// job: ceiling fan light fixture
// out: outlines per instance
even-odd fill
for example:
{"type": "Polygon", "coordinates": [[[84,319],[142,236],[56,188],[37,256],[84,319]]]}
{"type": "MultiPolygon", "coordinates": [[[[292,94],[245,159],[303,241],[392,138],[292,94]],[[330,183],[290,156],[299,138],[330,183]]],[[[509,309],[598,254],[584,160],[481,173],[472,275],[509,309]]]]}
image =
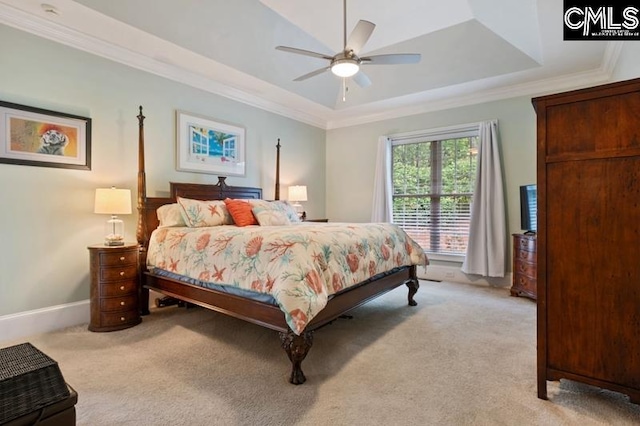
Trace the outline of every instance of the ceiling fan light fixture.
{"type": "Polygon", "coordinates": [[[358,73],[359,69],[359,65],[356,60],[350,59],[341,59],[339,60],[335,60],[331,65],[331,69],[332,73],[338,76],[343,78],[350,77],[358,73]]]}

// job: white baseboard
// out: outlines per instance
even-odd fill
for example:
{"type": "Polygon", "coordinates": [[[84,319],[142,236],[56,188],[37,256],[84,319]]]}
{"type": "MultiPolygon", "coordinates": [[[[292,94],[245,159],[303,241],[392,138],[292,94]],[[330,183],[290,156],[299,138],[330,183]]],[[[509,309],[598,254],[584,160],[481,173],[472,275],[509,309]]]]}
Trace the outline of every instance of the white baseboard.
{"type": "Polygon", "coordinates": [[[32,335],[49,332],[63,328],[88,323],[90,318],[90,305],[89,300],[82,301],[13,314],[0,316],[0,343],[3,341],[9,341],[22,339],[32,335]]]}
{"type": "Polygon", "coordinates": [[[418,267],[418,278],[436,281],[446,281],[485,285],[500,287],[510,287],[512,282],[512,275],[509,271],[503,278],[493,277],[483,277],[475,275],[469,275],[462,272],[459,267],[440,265],[429,265],[425,273],[424,268],[418,267]]]}

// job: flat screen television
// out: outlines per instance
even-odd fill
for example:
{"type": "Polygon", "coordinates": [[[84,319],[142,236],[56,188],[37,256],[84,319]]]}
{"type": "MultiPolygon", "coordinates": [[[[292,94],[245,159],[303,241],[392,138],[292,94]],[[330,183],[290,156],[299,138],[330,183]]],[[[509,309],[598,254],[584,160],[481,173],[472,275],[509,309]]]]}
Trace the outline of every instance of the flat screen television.
{"type": "Polygon", "coordinates": [[[521,224],[521,229],[526,231],[527,234],[536,233],[537,231],[537,189],[535,184],[528,185],[520,186],[520,202],[521,224]]]}

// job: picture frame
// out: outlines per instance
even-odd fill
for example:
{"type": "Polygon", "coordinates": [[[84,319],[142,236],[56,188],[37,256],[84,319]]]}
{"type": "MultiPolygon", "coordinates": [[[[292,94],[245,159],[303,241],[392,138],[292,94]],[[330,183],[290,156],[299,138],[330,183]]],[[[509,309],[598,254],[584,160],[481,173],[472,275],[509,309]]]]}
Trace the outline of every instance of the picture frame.
{"type": "Polygon", "coordinates": [[[221,175],[226,176],[245,176],[246,171],[245,138],[245,129],[238,125],[217,121],[213,119],[178,110],[176,114],[176,133],[177,170],[221,175]]]}
{"type": "Polygon", "coordinates": [[[85,117],[18,104],[0,101],[0,163],[85,170],[91,170],[91,118],[85,117]]]}

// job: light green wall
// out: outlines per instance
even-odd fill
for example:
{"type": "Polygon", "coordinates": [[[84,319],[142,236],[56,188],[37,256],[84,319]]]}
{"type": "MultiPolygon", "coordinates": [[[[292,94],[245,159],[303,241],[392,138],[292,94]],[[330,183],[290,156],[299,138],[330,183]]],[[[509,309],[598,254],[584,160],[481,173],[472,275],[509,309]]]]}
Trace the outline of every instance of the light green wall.
{"type": "MultiPolygon", "coordinates": [[[[1,198],[0,219],[0,316],[84,300],[89,297],[88,245],[101,242],[105,217],[92,214],[94,188],[113,186],[132,189],[134,204],[136,199],[137,155],[137,106],[144,105],[145,125],[147,184],[149,196],[167,195],[169,181],[211,183],[218,181],[214,175],[179,172],[175,170],[175,109],[182,110],[244,126],[246,130],[247,162],[246,177],[229,177],[228,184],[263,187],[265,199],[274,196],[275,143],[281,137],[281,197],[286,197],[286,188],[291,184],[307,184],[310,200],[304,205],[310,217],[325,217],[325,131],[290,119],[146,73],[4,26],[0,24],[0,100],[84,116],[92,117],[92,171],[87,171],[0,164],[1,198]]],[[[136,214],[125,217],[128,239],[135,240],[136,214]]]]}

